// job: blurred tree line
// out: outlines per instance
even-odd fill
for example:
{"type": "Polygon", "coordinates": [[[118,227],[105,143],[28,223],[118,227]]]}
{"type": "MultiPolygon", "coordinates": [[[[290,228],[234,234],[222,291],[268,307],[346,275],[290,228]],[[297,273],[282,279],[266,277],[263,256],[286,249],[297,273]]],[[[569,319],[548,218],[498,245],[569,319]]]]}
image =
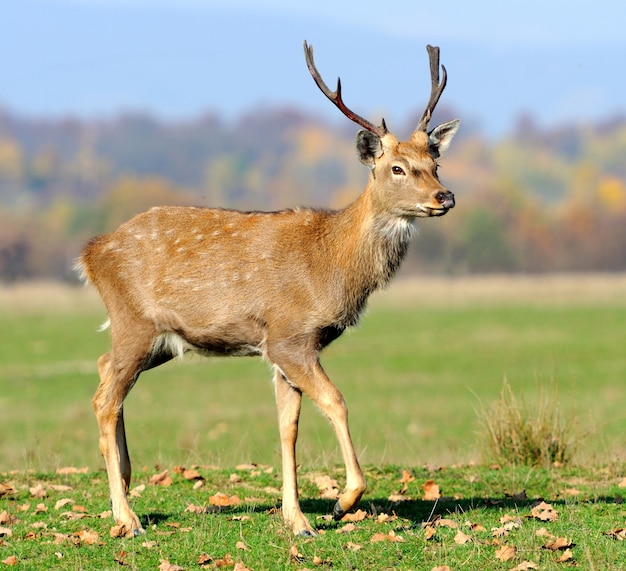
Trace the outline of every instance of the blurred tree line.
{"type": "MultiPolygon", "coordinates": [[[[304,205],[338,208],[349,203],[364,189],[368,170],[357,161],[354,150],[355,126],[343,121],[340,127],[291,109],[260,109],[228,123],[215,114],[184,122],[164,122],[142,113],[125,114],[109,120],[47,119],[23,118],[0,108],[0,282],[47,278],[71,280],[73,261],[89,237],[115,228],[118,224],[150,206],[162,204],[200,205],[269,210],[304,205]]],[[[540,130],[529,117],[522,117],[510,136],[496,141],[486,140],[476,128],[463,126],[440,170],[441,180],[456,193],[458,207],[443,219],[419,221],[420,237],[413,243],[404,271],[453,274],[504,272],[624,271],[626,264],[626,118],[618,117],[593,125],[572,125],[540,130]]],[[[395,130],[401,138],[411,133],[414,124],[395,130]]],[[[434,119],[445,120],[457,115],[449,109],[434,119]]]]}

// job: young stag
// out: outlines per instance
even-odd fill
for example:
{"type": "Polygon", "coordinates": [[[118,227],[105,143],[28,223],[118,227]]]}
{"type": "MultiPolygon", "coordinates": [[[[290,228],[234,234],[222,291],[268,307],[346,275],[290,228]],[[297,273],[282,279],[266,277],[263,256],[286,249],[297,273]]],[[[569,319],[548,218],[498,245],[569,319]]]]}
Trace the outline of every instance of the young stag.
{"type": "Polygon", "coordinates": [[[429,120],[446,83],[445,67],[439,83],[439,48],[428,46],[432,87],[430,99],[417,127],[407,142],[399,142],[383,122],[378,127],[348,109],[342,101],[340,81],[334,93],[325,85],[313,61],[313,48],[304,43],[307,66],[319,88],[348,118],[363,128],[356,136],[358,158],[370,169],[369,182],[358,200],[339,211],[300,208],[275,212],[253,212],[187,207],[156,207],[131,219],[109,234],[94,238],[85,248],[76,266],[86,280],[97,288],[107,308],[111,333],[111,350],[98,359],[100,383],[92,401],[99,426],[99,447],[106,463],[114,519],[130,535],[143,532],[140,520],[130,507],[126,497],[131,478],[131,466],[125,436],[123,401],[141,373],[188,351],[212,355],[259,355],[272,364],[282,453],[283,488],[282,509],[284,520],[296,534],[315,535],[315,531],[300,509],[296,476],[296,443],[302,394],[308,397],[326,414],[336,433],[346,467],[346,487],[332,511],[337,520],[356,505],[367,488],[348,429],[348,412],[342,394],[330,380],[318,360],[322,349],[342,334],[345,329],[356,324],[370,294],[390,282],[406,253],[416,217],[444,216],[454,205],[454,195],[438,181],[437,164],[460,125],[456,119],[428,131],[429,120]]]}

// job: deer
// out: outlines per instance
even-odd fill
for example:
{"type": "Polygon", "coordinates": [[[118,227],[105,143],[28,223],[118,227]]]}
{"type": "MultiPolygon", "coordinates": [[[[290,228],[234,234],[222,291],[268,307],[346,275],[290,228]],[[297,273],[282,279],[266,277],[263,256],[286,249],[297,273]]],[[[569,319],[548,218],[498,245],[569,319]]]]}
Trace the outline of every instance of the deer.
{"type": "Polygon", "coordinates": [[[327,87],[316,67],[311,46],[304,42],[306,65],[320,91],[349,119],[361,127],[356,136],[357,157],[369,170],[367,186],[354,202],[339,210],[299,208],[268,212],[185,206],[156,206],[130,219],[112,232],[90,239],[75,264],[83,280],[96,288],[109,315],[104,327],[110,327],[111,349],[96,361],[100,381],[92,401],[99,429],[99,447],[106,465],[113,518],[128,538],[145,532],[127,497],[132,475],[124,422],[124,400],[141,373],[189,352],[226,356],[260,356],[271,365],[278,420],[282,469],[282,514],[285,525],[296,535],[311,536],[318,534],[300,508],[297,477],[296,442],[303,394],[313,401],[333,426],[345,467],[345,486],[332,511],[336,521],[357,506],[367,487],[349,430],[347,405],[341,392],[329,378],[320,363],[320,352],[348,328],[356,326],[371,294],[387,285],[403,261],[418,218],[443,216],[456,205],[454,195],[438,179],[438,163],[461,124],[457,118],[429,130],[430,119],[448,79],[444,65],[439,81],[439,47],[428,46],[431,81],[430,100],[409,140],[402,142],[387,129],[384,119],[378,127],[349,109],[343,102],[340,77],[335,92],[327,87]]]}

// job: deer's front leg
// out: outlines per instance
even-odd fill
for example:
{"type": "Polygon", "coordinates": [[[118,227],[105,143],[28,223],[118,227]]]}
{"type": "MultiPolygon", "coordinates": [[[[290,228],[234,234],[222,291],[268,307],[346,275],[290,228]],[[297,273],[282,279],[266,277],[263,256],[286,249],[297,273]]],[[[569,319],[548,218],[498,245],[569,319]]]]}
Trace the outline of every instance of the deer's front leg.
{"type": "Polygon", "coordinates": [[[124,527],[127,535],[136,535],[144,531],[137,516],[131,509],[126,496],[130,482],[131,468],[126,443],[122,403],[130,387],[130,383],[116,383],[116,378],[110,365],[110,353],[99,358],[98,365],[101,381],[92,402],[98,423],[100,435],[99,443],[101,452],[105,462],[109,481],[111,505],[113,516],[117,524],[124,527]]]}
{"type": "Polygon", "coordinates": [[[295,534],[306,536],[312,536],[316,533],[302,512],[299,504],[298,493],[296,459],[296,442],[298,434],[298,425],[302,396],[301,391],[291,385],[277,368],[274,375],[274,380],[282,456],[283,490],[282,512],[284,520],[292,529],[295,534]]]}
{"type": "Polygon", "coordinates": [[[348,425],[348,414],[347,407],[342,394],[327,376],[320,364],[317,355],[296,347],[291,347],[287,344],[280,344],[275,350],[280,359],[275,361],[292,387],[296,388],[308,397],[325,413],[333,427],[341,449],[346,469],[346,487],[336,504],[333,511],[334,519],[340,519],[347,512],[357,505],[366,489],[366,483],[355,452],[348,425]]]}

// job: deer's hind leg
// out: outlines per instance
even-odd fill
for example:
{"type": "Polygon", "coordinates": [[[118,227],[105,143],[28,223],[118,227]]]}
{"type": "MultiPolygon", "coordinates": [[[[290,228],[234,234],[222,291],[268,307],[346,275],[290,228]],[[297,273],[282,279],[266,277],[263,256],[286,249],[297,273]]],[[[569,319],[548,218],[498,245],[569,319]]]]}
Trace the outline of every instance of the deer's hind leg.
{"type": "Polygon", "coordinates": [[[130,486],[131,472],[131,464],[127,446],[123,412],[123,402],[145,366],[149,361],[155,337],[153,329],[147,326],[139,327],[130,330],[127,322],[124,327],[124,336],[112,329],[112,350],[99,358],[98,365],[100,383],[92,401],[98,424],[100,450],[105,461],[109,482],[112,511],[117,524],[124,527],[126,535],[134,535],[143,532],[139,519],[130,507],[126,495],[130,486]]]}

